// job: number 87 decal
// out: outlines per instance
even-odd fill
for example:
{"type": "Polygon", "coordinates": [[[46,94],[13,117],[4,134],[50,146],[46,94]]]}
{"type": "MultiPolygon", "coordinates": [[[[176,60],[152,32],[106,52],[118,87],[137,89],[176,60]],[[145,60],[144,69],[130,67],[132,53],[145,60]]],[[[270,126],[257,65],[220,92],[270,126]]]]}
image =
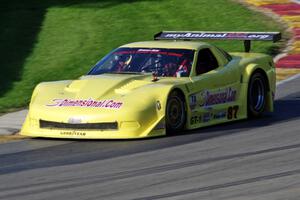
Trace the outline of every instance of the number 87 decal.
{"type": "Polygon", "coordinates": [[[228,120],[232,119],[236,119],[237,118],[237,114],[239,107],[240,106],[235,105],[237,106],[228,107],[227,115],[227,119],[230,119],[228,120]]]}

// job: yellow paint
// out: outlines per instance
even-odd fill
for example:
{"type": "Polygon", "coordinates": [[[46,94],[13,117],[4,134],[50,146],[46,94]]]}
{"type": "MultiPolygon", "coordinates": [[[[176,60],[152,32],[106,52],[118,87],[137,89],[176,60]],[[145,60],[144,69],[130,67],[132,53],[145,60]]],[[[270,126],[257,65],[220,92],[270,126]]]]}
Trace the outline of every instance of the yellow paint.
{"type": "Polygon", "coordinates": [[[175,89],[181,90],[185,97],[187,104],[187,116],[186,129],[190,129],[197,128],[234,120],[226,117],[219,119],[209,119],[209,122],[199,122],[195,124],[191,122],[191,117],[195,115],[194,111],[198,111],[201,115],[207,111],[205,107],[195,104],[199,106],[192,112],[190,108],[190,95],[208,90],[211,91],[220,92],[220,88],[234,90],[237,95],[234,101],[226,103],[221,103],[211,106],[218,111],[227,110],[229,106],[237,105],[240,107],[238,116],[235,120],[247,118],[247,84],[254,69],[259,68],[265,71],[269,81],[270,87],[270,92],[267,97],[267,105],[266,110],[273,111],[273,102],[271,94],[275,92],[275,69],[271,66],[272,62],[272,58],[266,55],[257,53],[231,53],[238,62],[232,62],[226,68],[222,65],[218,68],[200,76],[196,75],[197,50],[203,48],[211,48],[220,63],[225,63],[225,58],[223,54],[213,46],[203,42],[157,41],[150,42],[142,42],[125,45],[122,47],[155,48],[173,48],[194,49],[196,53],[192,67],[190,77],[159,77],[159,80],[154,82],[151,73],[143,74],[111,74],[107,73],[98,75],[88,75],[75,80],[48,82],[40,83],[34,90],[30,104],[28,114],[21,130],[21,135],[36,137],[71,138],[90,139],[125,139],[151,137],[165,135],[166,132],[165,127],[166,110],[169,93],[175,89]],[[72,123],[82,124],[103,123],[117,123],[110,129],[92,129],[87,126],[83,128],[69,128],[41,127],[41,120],[51,122],[68,124],[70,127],[72,123]],[[104,107],[101,105],[108,105],[101,102],[110,102],[112,101],[121,103],[121,107],[116,108],[104,107]],[[63,104],[57,102],[66,102],[76,102],[76,105],[71,103],[63,104]],[[232,80],[240,80],[242,74],[242,83],[232,80]],[[90,106],[99,104],[100,106],[90,106]],[[89,106],[86,105],[89,100],[89,106]],[[250,69],[250,65],[254,66],[250,69]]]}
{"type": "Polygon", "coordinates": [[[299,73],[300,73],[300,69],[292,69],[280,68],[276,68],[276,77],[277,81],[280,81],[290,77],[299,73]]]}
{"type": "Polygon", "coordinates": [[[261,6],[271,4],[278,4],[291,3],[291,1],[289,0],[246,0],[247,3],[257,6],[261,6]]]}
{"type": "Polygon", "coordinates": [[[296,54],[296,53],[300,53],[300,41],[297,41],[293,43],[291,53],[296,54]]]}
{"type": "Polygon", "coordinates": [[[291,27],[296,28],[300,28],[300,22],[294,22],[290,24],[291,27]]]}
{"type": "Polygon", "coordinates": [[[296,40],[293,44],[294,47],[300,47],[300,40],[296,40]]]}
{"type": "Polygon", "coordinates": [[[292,54],[296,54],[300,53],[300,47],[295,48],[294,46],[290,52],[292,54]]]}
{"type": "Polygon", "coordinates": [[[293,16],[282,16],[283,19],[290,22],[300,22],[300,16],[295,16],[297,15],[293,16]]]}

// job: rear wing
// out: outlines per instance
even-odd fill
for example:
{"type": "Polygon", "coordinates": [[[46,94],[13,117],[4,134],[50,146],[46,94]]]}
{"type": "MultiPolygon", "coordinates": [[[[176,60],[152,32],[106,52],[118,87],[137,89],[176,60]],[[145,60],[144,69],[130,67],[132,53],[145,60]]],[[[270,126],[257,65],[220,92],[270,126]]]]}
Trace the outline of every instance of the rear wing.
{"type": "Polygon", "coordinates": [[[188,40],[186,41],[193,40],[243,40],[244,42],[245,52],[249,52],[251,48],[251,41],[271,41],[275,43],[281,39],[281,33],[279,32],[215,32],[207,31],[209,32],[203,31],[163,31],[154,35],[154,40],[188,40]]]}

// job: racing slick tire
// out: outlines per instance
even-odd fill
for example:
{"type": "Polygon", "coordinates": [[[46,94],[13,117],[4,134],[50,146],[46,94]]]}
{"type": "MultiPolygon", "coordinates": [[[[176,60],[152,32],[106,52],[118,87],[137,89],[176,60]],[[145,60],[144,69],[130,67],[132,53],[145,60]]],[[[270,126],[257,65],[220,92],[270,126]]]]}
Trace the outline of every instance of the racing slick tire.
{"type": "Polygon", "coordinates": [[[167,101],[166,112],[166,128],[167,134],[170,134],[178,132],[184,129],[185,127],[187,117],[185,103],[184,96],[179,92],[175,90],[171,92],[169,96],[167,101]]]}
{"type": "Polygon", "coordinates": [[[248,102],[247,104],[248,112],[248,117],[256,117],[261,116],[264,111],[266,107],[267,89],[267,81],[263,74],[259,72],[255,72],[251,77],[248,86],[248,94],[247,98],[248,102]]]}

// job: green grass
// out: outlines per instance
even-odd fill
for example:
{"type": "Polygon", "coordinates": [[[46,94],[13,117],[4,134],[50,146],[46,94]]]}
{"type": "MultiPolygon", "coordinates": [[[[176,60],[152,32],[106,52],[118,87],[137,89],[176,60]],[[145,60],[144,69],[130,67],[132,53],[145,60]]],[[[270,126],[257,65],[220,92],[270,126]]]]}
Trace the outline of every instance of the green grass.
{"type": "MultiPolygon", "coordinates": [[[[271,31],[280,30],[279,26],[260,14],[251,12],[239,4],[226,0],[215,0],[211,1],[203,0],[87,0],[83,1],[75,0],[45,0],[37,2],[32,0],[3,0],[0,9],[0,65],[1,69],[0,78],[0,112],[6,112],[10,110],[26,106],[29,102],[33,87],[40,82],[65,79],[74,79],[86,73],[96,61],[113,49],[125,43],[146,40],[152,40],[154,34],[162,30],[200,30],[223,31],[227,30],[238,31],[271,31]]],[[[270,43],[255,42],[252,51],[268,53],[276,52],[277,47],[270,43]]],[[[242,42],[213,42],[219,46],[229,51],[243,51],[242,42]]]]}

